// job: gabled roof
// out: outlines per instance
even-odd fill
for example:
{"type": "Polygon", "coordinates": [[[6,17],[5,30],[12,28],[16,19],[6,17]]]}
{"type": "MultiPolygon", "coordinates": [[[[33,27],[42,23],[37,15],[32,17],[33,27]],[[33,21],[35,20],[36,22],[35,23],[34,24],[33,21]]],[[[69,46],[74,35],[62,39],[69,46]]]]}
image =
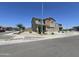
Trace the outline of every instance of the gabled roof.
{"type": "Polygon", "coordinates": [[[56,21],[54,18],[50,17],[43,19],[46,20],[51,20],[56,21]]]}
{"type": "Polygon", "coordinates": [[[41,21],[41,19],[39,18],[34,17],[33,16],[32,21],[37,21],[35,20],[41,21]]]}

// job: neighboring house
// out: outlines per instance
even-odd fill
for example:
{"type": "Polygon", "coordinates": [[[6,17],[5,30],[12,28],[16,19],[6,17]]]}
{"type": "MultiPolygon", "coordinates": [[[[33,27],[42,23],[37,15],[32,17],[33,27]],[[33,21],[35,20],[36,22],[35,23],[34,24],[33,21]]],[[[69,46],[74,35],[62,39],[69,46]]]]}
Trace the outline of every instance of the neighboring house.
{"type": "Polygon", "coordinates": [[[62,30],[62,27],[63,29],[62,24],[60,24],[56,23],[56,20],[50,17],[43,19],[44,20],[37,18],[33,17],[32,20],[32,30],[36,32],[40,31],[38,30],[41,29],[42,29],[46,32],[51,32],[49,33],[56,32],[60,31],[60,27],[62,30]],[[41,26],[39,29],[39,24],[41,26]]]}
{"type": "Polygon", "coordinates": [[[18,31],[20,30],[16,27],[5,27],[5,30],[8,31],[18,31]]]}
{"type": "Polygon", "coordinates": [[[0,32],[11,31],[18,31],[19,29],[15,27],[6,27],[0,26],[0,32]]]}
{"type": "Polygon", "coordinates": [[[79,26],[74,26],[72,29],[72,30],[77,31],[79,31],[79,26]]]}

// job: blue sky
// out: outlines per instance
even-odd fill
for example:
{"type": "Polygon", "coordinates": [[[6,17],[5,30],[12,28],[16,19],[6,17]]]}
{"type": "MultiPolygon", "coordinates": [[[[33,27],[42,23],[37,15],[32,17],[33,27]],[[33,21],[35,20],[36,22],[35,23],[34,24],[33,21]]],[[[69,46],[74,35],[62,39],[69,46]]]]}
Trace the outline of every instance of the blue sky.
{"type": "MultiPolygon", "coordinates": [[[[0,25],[9,26],[17,26],[15,25],[20,23],[27,27],[30,27],[31,25],[31,21],[32,17],[35,17],[42,18],[42,12],[41,14],[42,10],[41,7],[42,9],[42,3],[40,2],[41,3],[37,2],[20,2],[14,3],[16,2],[9,2],[11,3],[6,2],[4,3],[0,2],[0,25]]],[[[49,17],[50,16],[54,18],[54,20],[55,18],[57,22],[63,24],[64,28],[69,28],[74,26],[79,25],[79,3],[78,2],[76,3],[70,3],[64,2],[66,3],[61,2],[63,3],[57,2],[46,2],[48,3],[44,2],[43,5],[44,9],[43,7],[43,18],[49,17]]]]}

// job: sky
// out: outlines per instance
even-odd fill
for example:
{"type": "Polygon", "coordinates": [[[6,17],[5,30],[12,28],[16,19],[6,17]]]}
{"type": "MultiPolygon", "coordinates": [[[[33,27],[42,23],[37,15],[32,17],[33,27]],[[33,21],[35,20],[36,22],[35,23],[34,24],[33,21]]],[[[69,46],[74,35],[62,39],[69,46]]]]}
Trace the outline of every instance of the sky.
{"type": "Polygon", "coordinates": [[[42,14],[42,2],[0,2],[0,25],[3,26],[13,26],[14,27],[18,24],[22,24],[26,27],[31,27],[31,23],[32,17],[43,18],[51,17],[55,19],[57,23],[61,23],[62,24],[64,28],[70,28],[74,26],[78,26],[79,24],[79,3],[77,2],[43,2],[43,17],[42,14]]]}

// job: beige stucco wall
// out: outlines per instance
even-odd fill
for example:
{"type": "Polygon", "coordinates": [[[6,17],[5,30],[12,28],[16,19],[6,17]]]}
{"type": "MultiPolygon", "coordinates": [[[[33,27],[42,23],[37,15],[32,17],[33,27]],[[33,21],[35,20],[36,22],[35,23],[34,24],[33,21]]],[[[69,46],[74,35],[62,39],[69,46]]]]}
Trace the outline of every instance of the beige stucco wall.
{"type": "Polygon", "coordinates": [[[57,23],[55,21],[51,20],[46,20],[45,23],[46,26],[47,24],[46,31],[49,32],[58,32],[59,31],[59,27],[57,23]]]}
{"type": "MultiPolygon", "coordinates": [[[[46,25],[46,31],[51,33],[54,32],[58,32],[59,31],[59,27],[57,23],[55,22],[57,21],[54,21],[50,19],[51,20],[45,20],[45,24],[43,25],[46,25]]],[[[37,33],[38,31],[38,27],[37,29],[36,22],[38,24],[40,22],[37,21],[35,22],[33,22],[33,28],[37,33]]]]}

